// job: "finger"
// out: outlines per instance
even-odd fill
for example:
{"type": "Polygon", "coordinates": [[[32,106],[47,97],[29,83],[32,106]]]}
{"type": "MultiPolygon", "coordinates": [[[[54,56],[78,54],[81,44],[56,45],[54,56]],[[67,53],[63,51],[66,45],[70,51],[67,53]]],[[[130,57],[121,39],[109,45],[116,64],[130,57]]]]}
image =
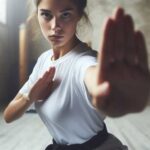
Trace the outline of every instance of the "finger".
{"type": "Polygon", "coordinates": [[[96,97],[103,97],[108,95],[109,93],[109,83],[105,81],[106,82],[104,82],[101,84],[95,89],[95,93],[93,95],[96,97]]]}
{"type": "Polygon", "coordinates": [[[108,19],[105,24],[104,29],[103,38],[100,49],[99,56],[98,55],[99,68],[98,75],[100,75],[98,82],[99,83],[103,82],[104,79],[102,78],[105,76],[106,70],[109,65],[114,59],[113,55],[114,55],[113,51],[114,45],[114,29],[115,31],[114,27],[114,23],[112,19],[108,18],[108,19]]]}
{"type": "Polygon", "coordinates": [[[143,34],[139,31],[137,31],[136,33],[135,31],[135,37],[136,45],[137,57],[138,61],[137,64],[138,62],[140,66],[143,70],[147,71],[148,69],[148,58],[146,46],[145,41],[143,34]]]}
{"type": "Polygon", "coordinates": [[[98,86],[95,90],[93,94],[94,99],[93,104],[96,106],[101,106],[104,102],[105,98],[109,95],[110,91],[110,86],[109,82],[106,81],[104,82],[98,86]]]}
{"type": "Polygon", "coordinates": [[[51,73],[52,75],[52,68],[51,68],[45,72],[41,78],[42,85],[43,83],[45,86],[46,82],[48,85],[50,83],[49,76],[51,73]]]}
{"type": "Polygon", "coordinates": [[[47,70],[43,75],[41,78],[41,81],[43,81],[47,79],[49,74],[49,70],[47,70]]]}
{"type": "Polygon", "coordinates": [[[135,64],[137,54],[136,53],[135,43],[134,32],[134,26],[133,21],[131,17],[132,16],[126,15],[124,19],[125,23],[125,34],[126,32],[125,36],[126,34],[125,39],[126,42],[125,47],[125,56],[124,54],[125,60],[128,64],[133,65],[135,64]]]}
{"type": "Polygon", "coordinates": [[[49,83],[53,80],[55,73],[55,69],[56,71],[55,67],[51,67],[49,71],[49,73],[47,79],[49,83]]]}
{"type": "Polygon", "coordinates": [[[124,18],[124,10],[122,8],[118,8],[114,17],[115,27],[116,25],[115,30],[114,40],[115,38],[114,46],[115,44],[114,48],[115,60],[117,60],[121,62],[122,60],[123,62],[123,58],[125,49],[125,33],[124,18]]]}
{"type": "Polygon", "coordinates": [[[36,83],[32,86],[30,93],[31,95],[32,91],[35,91],[39,89],[40,86],[40,88],[43,87],[43,79],[41,78],[39,78],[36,83]]]}
{"type": "Polygon", "coordinates": [[[124,13],[124,9],[119,6],[120,7],[117,7],[113,13],[112,18],[115,19],[119,16],[121,15],[121,17],[124,13]]]}

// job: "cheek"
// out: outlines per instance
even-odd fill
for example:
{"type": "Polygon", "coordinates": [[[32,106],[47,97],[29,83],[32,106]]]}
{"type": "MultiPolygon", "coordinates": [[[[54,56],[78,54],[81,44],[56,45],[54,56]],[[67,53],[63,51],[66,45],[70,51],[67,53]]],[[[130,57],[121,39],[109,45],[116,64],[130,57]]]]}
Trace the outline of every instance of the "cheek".
{"type": "Polygon", "coordinates": [[[67,23],[65,27],[65,31],[70,34],[74,34],[76,31],[77,26],[77,22],[69,22],[71,23],[67,23]]]}
{"type": "Polygon", "coordinates": [[[45,35],[46,34],[48,30],[48,26],[44,23],[43,22],[39,22],[40,28],[43,34],[45,35]]]}
{"type": "Polygon", "coordinates": [[[42,31],[45,31],[47,28],[47,26],[45,22],[42,18],[43,17],[38,16],[38,22],[42,31]]]}

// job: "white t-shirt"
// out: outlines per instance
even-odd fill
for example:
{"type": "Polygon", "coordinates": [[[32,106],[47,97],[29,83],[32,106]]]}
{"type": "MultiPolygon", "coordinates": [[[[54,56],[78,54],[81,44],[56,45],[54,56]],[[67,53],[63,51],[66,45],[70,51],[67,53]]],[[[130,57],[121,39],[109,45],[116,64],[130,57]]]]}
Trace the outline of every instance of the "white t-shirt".
{"type": "Polygon", "coordinates": [[[80,43],[74,48],[69,52],[55,61],[50,61],[53,54],[53,50],[49,50],[45,52],[39,57],[37,62],[29,79],[25,84],[20,90],[19,93],[28,93],[34,84],[51,66],[55,66],[56,72],[54,77],[54,81],[59,80],[60,82],[47,99],[47,100],[35,102],[35,107],[37,112],[44,123],[48,129],[48,130],[52,136],[58,144],[66,144],[68,145],[73,144],[82,143],[88,140],[99,132],[103,129],[103,121],[105,117],[102,113],[98,112],[91,104],[91,98],[86,88],[84,81],[84,77],[86,69],[90,66],[97,65],[96,56],[96,52],[93,51],[83,43],[80,43]]]}

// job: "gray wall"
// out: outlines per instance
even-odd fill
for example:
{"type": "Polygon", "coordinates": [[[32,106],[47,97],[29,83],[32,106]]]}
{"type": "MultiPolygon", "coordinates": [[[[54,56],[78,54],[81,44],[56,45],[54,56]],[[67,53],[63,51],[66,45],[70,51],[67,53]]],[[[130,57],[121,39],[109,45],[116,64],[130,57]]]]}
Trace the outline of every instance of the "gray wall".
{"type": "Polygon", "coordinates": [[[108,16],[112,15],[116,7],[119,6],[123,7],[127,13],[131,14],[135,22],[135,28],[138,29],[142,30],[146,38],[147,46],[148,46],[148,50],[150,50],[150,0],[93,0],[89,0],[89,6],[90,18],[93,25],[93,34],[91,40],[92,38],[92,44],[95,49],[97,49],[99,48],[100,40],[102,36],[102,27],[103,23],[108,16]]]}

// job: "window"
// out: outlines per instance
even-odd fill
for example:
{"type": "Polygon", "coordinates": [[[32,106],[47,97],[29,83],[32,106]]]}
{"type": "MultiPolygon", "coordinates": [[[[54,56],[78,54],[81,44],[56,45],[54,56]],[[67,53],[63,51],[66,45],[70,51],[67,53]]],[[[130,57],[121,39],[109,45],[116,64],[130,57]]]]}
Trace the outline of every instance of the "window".
{"type": "Polygon", "coordinates": [[[7,0],[0,0],[0,23],[5,24],[6,24],[7,21],[5,20],[7,20],[6,15],[7,15],[6,12],[7,14],[6,8],[7,0]]]}

